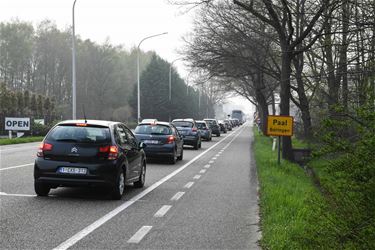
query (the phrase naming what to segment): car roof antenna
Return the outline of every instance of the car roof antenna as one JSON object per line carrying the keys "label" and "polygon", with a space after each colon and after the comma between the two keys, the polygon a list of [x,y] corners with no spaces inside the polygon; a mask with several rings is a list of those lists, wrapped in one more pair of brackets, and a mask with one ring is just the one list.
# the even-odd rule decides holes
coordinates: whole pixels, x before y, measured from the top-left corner
{"label": "car roof antenna", "polygon": [[85,123],[87,123],[86,114],[85,113],[85,109],[84,105],[82,105],[83,107],[83,112]]}

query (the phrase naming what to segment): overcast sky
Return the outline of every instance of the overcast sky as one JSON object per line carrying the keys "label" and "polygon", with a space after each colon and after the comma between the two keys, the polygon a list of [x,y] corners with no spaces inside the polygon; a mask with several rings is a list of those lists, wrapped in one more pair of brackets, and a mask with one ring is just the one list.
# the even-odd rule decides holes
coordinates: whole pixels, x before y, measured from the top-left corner
{"label": "overcast sky", "polygon": [[[192,21],[194,17],[193,11],[186,13],[180,7],[169,4],[167,0],[77,0],[75,8],[76,35],[80,36],[83,39],[89,39],[101,44],[108,39],[112,45],[122,45],[129,49],[130,48],[137,45],[144,37],[160,33],[167,32],[169,34],[147,40],[141,44],[141,49],[146,51],[150,50],[154,51],[163,58],[170,62],[179,57],[177,50],[183,46],[182,37],[189,33],[192,27]],[[73,0],[0,0],[0,22],[9,21],[17,18],[22,21],[28,21],[35,25],[46,19],[54,21],[59,28],[63,29],[72,25],[72,10]],[[183,77],[187,76],[187,70],[184,66],[182,61],[176,61],[174,64]],[[243,100],[235,99],[235,103],[243,103]]]}

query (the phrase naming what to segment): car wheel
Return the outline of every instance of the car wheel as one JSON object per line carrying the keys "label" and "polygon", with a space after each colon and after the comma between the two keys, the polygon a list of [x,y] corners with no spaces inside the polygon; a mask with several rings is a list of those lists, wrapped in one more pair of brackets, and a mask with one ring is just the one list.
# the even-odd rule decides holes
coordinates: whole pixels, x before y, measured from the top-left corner
{"label": "car wheel", "polygon": [[50,191],[51,187],[43,183],[34,182],[34,187],[35,193],[39,196],[48,196],[48,195]]}
{"label": "car wheel", "polygon": [[199,140],[199,147],[200,149],[202,145],[202,141],[200,140]]}
{"label": "car wheel", "polygon": [[220,137],[220,133],[217,133],[216,136],[219,137]]}
{"label": "car wheel", "polygon": [[112,198],[116,200],[120,200],[121,199],[123,194],[125,190],[125,173],[123,168],[121,168],[119,176],[118,176],[115,184],[113,187],[112,194]]}
{"label": "car wheel", "polygon": [[182,159],[183,161],[183,149],[182,147],[180,157],[179,155],[177,159],[181,161]]}
{"label": "car wheel", "polygon": [[146,174],[146,162],[144,161],[143,160],[141,172],[139,178],[139,180],[135,182],[134,183],[134,187],[139,188],[145,187],[144,186]]}
{"label": "car wheel", "polygon": [[199,141],[197,140],[194,146],[194,149],[197,150],[199,149]]}
{"label": "car wheel", "polygon": [[177,155],[176,150],[174,150],[173,154],[169,161],[169,163],[173,165],[174,164],[175,164],[177,160],[176,161]]}

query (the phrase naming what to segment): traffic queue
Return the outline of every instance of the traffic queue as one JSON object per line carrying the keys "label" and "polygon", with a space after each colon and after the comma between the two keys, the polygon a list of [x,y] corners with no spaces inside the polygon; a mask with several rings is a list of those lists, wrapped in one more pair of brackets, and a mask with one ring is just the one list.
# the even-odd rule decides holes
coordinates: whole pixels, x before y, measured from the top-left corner
{"label": "traffic queue", "polygon": [[233,119],[221,121],[209,118],[198,121],[191,118],[175,119],[171,122],[165,122],[154,119],[143,119],[132,132],[124,123],[111,121],[87,120],[72,120],[60,122],[53,127],[46,135],[38,150],[34,166],[34,188],[37,196],[47,196],[51,189],[60,187],[101,186],[105,187],[114,199],[121,199],[125,189],[125,185],[133,184],[136,188],[143,188],[145,181],[147,160],[155,158],[163,159],[173,165],[179,160],[183,160],[184,148],[191,147],[195,150],[199,150],[202,146],[202,140],[211,141],[213,135],[219,136],[236,126],[241,124]]}

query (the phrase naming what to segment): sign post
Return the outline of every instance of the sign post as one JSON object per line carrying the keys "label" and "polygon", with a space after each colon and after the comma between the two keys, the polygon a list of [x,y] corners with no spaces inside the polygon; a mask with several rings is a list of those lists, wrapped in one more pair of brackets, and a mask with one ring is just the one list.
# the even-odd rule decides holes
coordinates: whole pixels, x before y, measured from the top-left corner
{"label": "sign post", "polygon": [[269,115],[267,118],[267,128],[266,132],[267,136],[278,136],[278,164],[280,164],[280,158],[281,140],[281,136],[292,136],[293,134],[293,125],[294,121],[292,116],[281,116]]}
{"label": "sign post", "polygon": [[30,118],[22,118],[10,117],[6,117],[5,120],[5,130],[9,130],[9,139],[12,139],[12,131],[29,131],[30,129]]}

